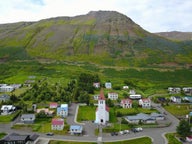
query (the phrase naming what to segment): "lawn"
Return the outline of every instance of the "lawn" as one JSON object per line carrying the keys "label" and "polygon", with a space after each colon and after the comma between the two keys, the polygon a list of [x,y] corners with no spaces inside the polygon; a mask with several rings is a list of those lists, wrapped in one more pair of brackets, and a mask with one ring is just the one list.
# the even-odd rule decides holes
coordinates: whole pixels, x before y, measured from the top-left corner
{"label": "lawn", "polygon": [[0,123],[6,123],[10,122],[16,118],[20,113],[20,111],[17,111],[9,115],[0,115]]}
{"label": "lawn", "polygon": [[78,122],[85,121],[95,120],[95,115],[96,107],[94,106],[79,106],[78,115],[77,116],[77,120]]}
{"label": "lawn", "polygon": [[39,119],[40,118],[36,119],[35,123],[33,124],[17,124],[12,127],[14,129],[18,129],[27,130],[25,129],[31,130],[35,132],[45,133],[52,132],[55,134],[64,135],[68,134],[69,126],[66,122],[66,119],[65,121],[65,125],[63,130],[62,131],[52,130],[51,129],[51,118],[43,118]]}
{"label": "lawn", "polygon": [[150,109],[138,108],[131,108],[127,109],[123,108],[117,108],[116,111],[116,113],[120,113],[120,115],[125,116],[130,115],[134,115],[140,113],[144,113],[149,114],[153,112],[157,112],[158,111],[154,109]]}
{"label": "lawn", "polygon": [[0,132],[0,139],[7,135],[8,134],[4,133]]}
{"label": "lawn", "polygon": [[[103,144],[152,144],[152,140],[148,137],[144,137],[135,139],[121,141],[111,142],[103,142]],[[51,144],[64,144],[62,143],[69,144],[98,144],[95,142],[82,142],[68,141],[56,141],[52,140],[48,143]]]}
{"label": "lawn", "polygon": [[180,141],[175,138],[175,134],[173,133],[168,133],[165,135],[168,141],[168,144],[182,144]]}
{"label": "lawn", "polygon": [[185,116],[190,113],[192,109],[192,105],[188,104],[181,104],[183,105],[175,104],[169,104],[168,106],[164,106],[164,107],[167,111],[171,113],[175,116]]}

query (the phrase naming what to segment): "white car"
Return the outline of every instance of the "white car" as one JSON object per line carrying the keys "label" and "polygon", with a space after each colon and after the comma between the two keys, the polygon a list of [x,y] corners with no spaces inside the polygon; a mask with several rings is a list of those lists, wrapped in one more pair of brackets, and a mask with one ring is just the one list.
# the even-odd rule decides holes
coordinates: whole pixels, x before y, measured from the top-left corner
{"label": "white car", "polygon": [[144,130],[141,128],[143,127],[139,127],[134,129],[139,132]]}
{"label": "white car", "polygon": [[124,134],[127,134],[131,132],[128,130],[124,130]]}

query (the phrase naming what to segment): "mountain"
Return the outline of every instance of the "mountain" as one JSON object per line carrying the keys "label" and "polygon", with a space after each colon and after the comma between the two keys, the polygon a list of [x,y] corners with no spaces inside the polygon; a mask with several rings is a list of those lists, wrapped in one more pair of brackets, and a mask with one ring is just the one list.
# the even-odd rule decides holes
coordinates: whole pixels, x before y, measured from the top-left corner
{"label": "mountain", "polygon": [[161,36],[171,40],[183,41],[192,40],[192,32],[185,32],[173,31],[171,32],[166,32],[154,33],[157,34],[159,36]]}
{"label": "mountain", "polygon": [[0,58],[1,62],[9,60],[48,59],[74,61],[84,61],[108,65],[125,65],[142,66],[154,64],[168,63],[171,62],[181,64],[192,63],[192,44],[190,41],[186,42],[174,42],[146,31],[128,17],[115,11],[92,11],[87,14],[73,17],[59,17],[41,20],[36,22],[22,22],[0,25]]}

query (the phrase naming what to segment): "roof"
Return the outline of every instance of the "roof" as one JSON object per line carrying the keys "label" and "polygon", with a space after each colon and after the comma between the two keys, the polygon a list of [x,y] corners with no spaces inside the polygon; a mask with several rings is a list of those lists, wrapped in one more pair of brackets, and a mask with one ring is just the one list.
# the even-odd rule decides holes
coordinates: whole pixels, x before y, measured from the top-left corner
{"label": "roof", "polygon": [[64,124],[64,120],[59,118],[57,119],[52,119],[52,125],[63,125]]}
{"label": "roof", "polygon": [[40,136],[37,134],[33,134],[30,136],[30,140],[34,141]]}
{"label": "roof", "polygon": [[5,110],[5,109],[9,110],[13,109],[12,110],[16,108],[12,105],[3,105],[1,108],[1,110]]}
{"label": "roof", "polygon": [[148,115],[143,113],[139,113],[139,114],[132,116],[127,116],[126,118],[129,120],[144,120],[152,119],[156,120],[154,118]]}
{"label": "roof", "polygon": [[101,90],[100,93],[98,100],[105,100],[105,98],[103,90]]}
{"label": "roof", "polygon": [[21,119],[24,119],[22,118],[26,119],[35,118],[35,114],[22,114]]}
{"label": "roof", "polygon": [[51,101],[50,106],[58,106],[58,103],[54,102],[52,102]]}
{"label": "roof", "polygon": [[70,127],[70,131],[72,129],[82,130],[83,128],[83,126],[79,125],[71,125]]}
{"label": "roof", "polygon": [[147,98],[140,99],[144,102],[150,102],[152,101],[148,98]]}
{"label": "roof", "polygon": [[122,104],[131,103],[132,103],[132,100],[128,98],[126,99],[122,99],[121,102]]}
{"label": "roof", "polygon": [[29,136],[30,135],[21,135],[16,133],[12,133],[8,135],[3,138],[2,140],[9,141],[16,141],[21,140],[22,141],[26,140]]}

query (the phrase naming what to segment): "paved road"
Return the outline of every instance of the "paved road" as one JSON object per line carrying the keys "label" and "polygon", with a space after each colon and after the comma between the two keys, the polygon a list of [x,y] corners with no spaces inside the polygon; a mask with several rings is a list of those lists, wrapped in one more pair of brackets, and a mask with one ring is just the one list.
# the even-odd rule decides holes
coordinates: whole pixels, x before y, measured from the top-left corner
{"label": "paved road", "polygon": [[[101,138],[103,142],[115,141],[122,140],[131,139],[146,136],[152,138],[153,142],[153,144],[165,144],[167,143],[165,139],[163,138],[163,134],[166,133],[171,132],[175,132],[177,126],[179,122],[179,120],[174,117],[174,116],[167,112],[165,113],[167,113],[166,118],[167,116],[167,120],[172,122],[170,126],[169,127],[161,128],[144,128],[143,132],[135,133],[131,133],[126,135],[112,136],[108,134],[102,134],[102,139],[99,135],[99,138]],[[92,142],[96,142],[98,141],[98,137],[94,135],[94,131],[97,126],[91,122],[79,123],[77,123],[75,119],[76,117],[77,112],[78,104],[72,103],[69,108],[69,115],[67,118],[67,123],[70,124],[79,124],[84,125],[84,130],[85,132],[83,136],[69,136],[55,135],[52,137],[47,136],[44,134],[39,133],[41,139],[45,140],[45,141],[50,139],[59,140],[67,140],[82,141],[86,142],[88,141]],[[8,132],[6,133],[16,132],[22,134],[26,134],[26,133],[30,134],[34,133],[29,131],[14,130],[10,128],[11,124],[0,124],[0,132]],[[162,113],[166,111],[160,106],[156,104],[152,103],[153,106],[157,108],[158,111],[162,112]]]}

